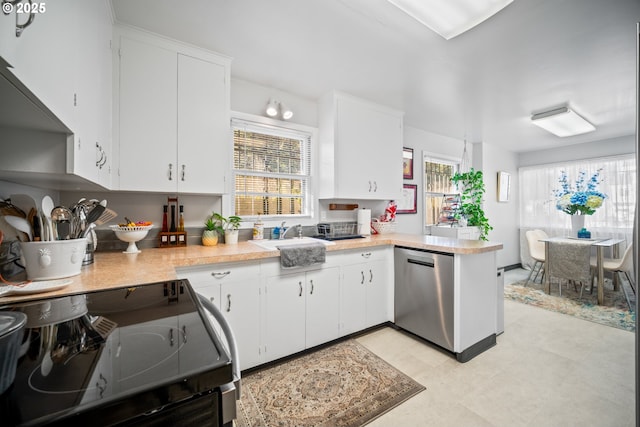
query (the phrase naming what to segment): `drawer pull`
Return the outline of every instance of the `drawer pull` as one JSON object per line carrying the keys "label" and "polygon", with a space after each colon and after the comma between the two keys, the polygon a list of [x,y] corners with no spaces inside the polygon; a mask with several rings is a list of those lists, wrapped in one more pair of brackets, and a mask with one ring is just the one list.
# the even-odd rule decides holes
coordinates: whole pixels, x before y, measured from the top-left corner
{"label": "drawer pull", "polygon": [[170,346],[173,347],[174,343],[173,328],[170,328],[169,333],[169,338]]}
{"label": "drawer pull", "polygon": [[361,284],[364,284],[365,280],[365,278],[364,271],[361,271]]}
{"label": "drawer pull", "polygon": [[361,253],[361,256],[365,258],[370,258],[372,254],[371,252],[367,252],[365,253]]}
{"label": "drawer pull", "polygon": [[183,343],[186,344],[187,342],[187,336],[186,325],[183,325],[182,329],[183,337]]}
{"label": "drawer pull", "polygon": [[373,273],[371,269],[369,270],[370,276],[369,284],[370,283],[372,283],[373,277]]}
{"label": "drawer pull", "polygon": [[230,312],[231,310],[231,296],[229,293],[227,296],[228,301],[227,310],[225,311]]}
{"label": "drawer pull", "polygon": [[313,295],[314,287],[314,285],[313,280],[310,280],[311,289],[310,290],[310,295]]}
{"label": "drawer pull", "polygon": [[302,297],[303,293],[303,288],[302,283],[303,282],[299,281],[299,297]]}
{"label": "drawer pull", "polygon": [[231,274],[231,271],[225,271],[223,272],[213,272],[211,273],[214,278],[223,278]]}

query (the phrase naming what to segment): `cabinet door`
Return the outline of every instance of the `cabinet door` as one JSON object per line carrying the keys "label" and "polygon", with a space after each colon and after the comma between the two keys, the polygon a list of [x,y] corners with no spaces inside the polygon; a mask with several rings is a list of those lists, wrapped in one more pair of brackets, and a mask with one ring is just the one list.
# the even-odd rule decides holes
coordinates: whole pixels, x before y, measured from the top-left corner
{"label": "cabinet door", "polygon": [[242,370],[259,365],[262,359],[260,348],[260,289],[254,280],[247,282],[226,282],[221,284],[221,310],[235,335],[239,353],[240,363],[240,367]]}
{"label": "cabinet door", "polygon": [[335,267],[306,273],[306,347],[309,348],[335,339],[340,336],[339,325],[339,295],[340,291],[339,278],[339,269]]}
{"label": "cabinet door", "polygon": [[178,324],[176,316],[119,328],[119,341],[117,351],[117,365],[118,369],[116,386],[117,391],[123,391],[154,383],[164,378],[177,375],[179,367],[178,352],[179,347],[178,332]]}
{"label": "cabinet door", "polygon": [[119,91],[119,186],[120,190],[143,191],[177,191],[177,152],[176,143],[177,121],[177,54],[170,50],[154,45],[122,36],[120,48]]}
{"label": "cabinet door", "polygon": [[392,320],[392,315],[389,302],[392,297],[392,282],[389,272],[389,268],[385,262],[368,263],[365,267],[366,305],[366,319],[367,327],[374,326]]}
{"label": "cabinet door", "polygon": [[200,193],[226,193],[225,176],[230,167],[228,155],[230,143],[229,109],[227,103],[226,67],[185,55],[178,54],[178,191]]}
{"label": "cabinet door", "polygon": [[82,65],[75,68],[75,99],[76,123],[73,128],[74,136],[74,151],[72,172],[108,188],[111,186],[110,166],[112,162],[111,155],[112,79],[111,22],[108,18],[108,5],[100,1],[98,2],[81,2],[76,5],[77,18],[75,26],[81,37],[77,38],[76,61]]}
{"label": "cabinet door", "polygon": [[[402,178],[394,166],[401,163],[402,155],[402,118],[372,104],[344,97],[338,97],[337,101],[335,142],[338,155],[336,157],[336,184],[338,191],[337,197],[343,197],[366,199],[397,199],[402,189]],[[357,160],[358,171],[354,179],[353,162]]]}
{"label": "cabinet door", "polygon": [[340,286],[340,335],[342,336],[362,330],[366,328],[366,288],[365,284],[367,279],[365,272],[366,263],[343,266],[342,271],[342,280]]}
{"label": "cabinet door", "polygon": [[305,274],[291,274],[289,275],[267,277],[265,292],[265,354],[267,361],[274,360],[304,350],[305,346]]}

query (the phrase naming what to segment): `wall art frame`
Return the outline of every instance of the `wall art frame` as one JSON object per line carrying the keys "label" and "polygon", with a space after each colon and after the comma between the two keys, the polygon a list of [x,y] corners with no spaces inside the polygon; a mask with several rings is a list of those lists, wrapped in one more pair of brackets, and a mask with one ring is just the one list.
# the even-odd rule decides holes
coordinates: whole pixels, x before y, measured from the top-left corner
{"label": "wall art frame", "polygon": [[403,188],[402,195],[397,201],[397,214],[417,214],[417,184],[403,184]]}

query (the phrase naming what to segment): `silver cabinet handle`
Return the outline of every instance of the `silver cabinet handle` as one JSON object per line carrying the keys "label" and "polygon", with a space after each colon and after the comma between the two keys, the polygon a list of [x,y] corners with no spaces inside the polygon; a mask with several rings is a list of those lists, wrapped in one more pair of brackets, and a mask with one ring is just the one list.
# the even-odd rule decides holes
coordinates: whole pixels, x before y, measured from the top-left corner
{"label": "silver cabinet handle", "polygon": [[[15,33],[16,37],[20,37],[20,36],[24,30],[26,28],[30,25],[31,25],[35,17],[35,12],[33,11],[33,7],[32,7],[30,9],[29,17],[24,24],[18,24],[18,13],[16,13],[16,29]],[[33,6],[32,1],[33,0],[28,0],[29,5]]]}
{"label": "silver cabinet handle", "polygon": [[227,298],[228,302],[226,311],[229,312],[231,311],[231,295],[229,294],[228,293]]}
{"label": "silver cabinet handle", "polygon": [[365,280],[365,278],[364,271],[361,271],[361,284],[364,284]]}
{"label": "silver cabinet handle", "polygon": [[365,258],[370,258],[372,254],[371,252],[367,252],[365,253],[361,253],[361,256]]}
{"label": "silver cabinet handle", "polygon": [[171,162],[169,165],[168,176],[168,180],[170,181],[174,180],[173,179],[172,173],[173,175],[172,168],[173,166]]}
{"label": "silver cabinet handle", "polygon": [[372,191],[377,192],[377,181],[374,181],[374,190]]}
{"label": "silver cabinet handle", "polygon": [[371,192],[372,190],[372,182],[370,181],[368,181],[369,186],[369,190],[367,191]]}
{"label": "silver cabinet handle", "polygon": [[99,397],[102,398],[105,391],[107,387],[107,379],[100,373],[98,382],[96,382],[96,388],[98,388],[99,392]]}
{"label": "silver cabinet handle", "polygon": [[310,295],[313,295],[314,287],[314,285],[313,280],[310,280],[311,289],[310,290]]}
{"label": "silver cabinet handle", "polygon": [[370,283],[372,283],[373,277],[373,273],[371,269],[369,270],[370,276],[369,284]]}
{"label": "silver cabinet handle", "polygon": [[215,278],[223,278],[231,274],[231,271],[224,271],[222,272],[212,272],[211,275]]}
{"label": "silver cabinet handle", "polygon": [[186,167],[183,163],[181,170],[181,181],[185,181],[185,171]]}
{"label": "silver cabinet handle", "polygon": [[169,339],[170,345],[171,347],[175,344],[174,343],[173,328],[170,328],[169,335]]}
{"label": "silver cabinet handle", "polygon": [[183,343],[186,344],[187,342],[187,336],[186,325],[183,325],[182,329],[183,337]]}
{"label": "silver cabinet handle", "polygon": [[303,288],[302,283],[303,282],[299,281],[299,297],[301,297],[303,293]]}

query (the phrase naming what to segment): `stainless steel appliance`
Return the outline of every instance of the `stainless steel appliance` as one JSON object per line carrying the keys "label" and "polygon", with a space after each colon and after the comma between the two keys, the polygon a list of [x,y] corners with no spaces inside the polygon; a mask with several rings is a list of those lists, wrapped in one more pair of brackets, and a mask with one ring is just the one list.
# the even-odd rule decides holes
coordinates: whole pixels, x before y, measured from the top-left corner
{"label": "stainless steel appliance", "polygon": [[452,254],[436,253],[396,247],[394,256],[395,268],[395,324],[401,328],[413,333],[450,351],[454,351],[454,258]]}
{"label": "stainless steel appliance", "polygon": [[228,324],[216,308],[208,304],[226,337],[226,343],[216,334],[197,295],[186,279],[101,291],[59,298],[50,298],[5,305],[0,309],[27,314],[27,322],[20,344],[14,381],[0,397],[0,411],[3,426],[60,425],[167,425],[230,426],[235,418],[240,379],[235,342]]}

